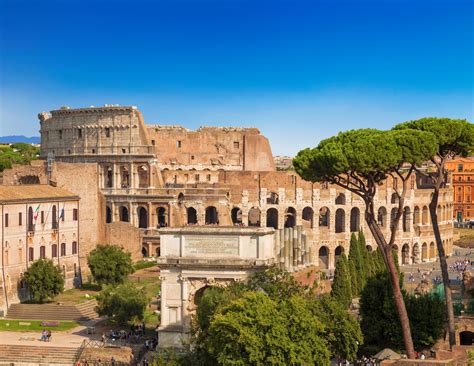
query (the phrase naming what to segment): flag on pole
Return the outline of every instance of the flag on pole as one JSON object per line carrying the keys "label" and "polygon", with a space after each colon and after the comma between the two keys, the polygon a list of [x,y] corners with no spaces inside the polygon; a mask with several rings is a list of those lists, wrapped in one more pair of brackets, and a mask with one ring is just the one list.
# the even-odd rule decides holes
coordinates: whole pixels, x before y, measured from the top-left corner
{"label": "flag on pole", "polygon": [[64,219],[64,210],[65,204],[64,202],[63,207],[60,214],[59,219],[63,221]]}
{"label": "flag on pole", "polygon": [[39,213],[40,205],[39,203],[35,210],[34,215],[34,219],[35,223],[36,223]]}

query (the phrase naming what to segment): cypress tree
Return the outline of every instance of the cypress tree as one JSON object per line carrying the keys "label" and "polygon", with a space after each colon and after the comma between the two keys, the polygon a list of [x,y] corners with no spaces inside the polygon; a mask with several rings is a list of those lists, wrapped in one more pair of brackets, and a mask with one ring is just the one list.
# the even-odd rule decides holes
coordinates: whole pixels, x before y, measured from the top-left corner
{"label": "cypress tree", "polygon": [[352,299],[351,286],[349,275],[348,260],[343,252],[336,264],[333,284],[332,285],[331,296],[347,309],[350,304]]}
{"label": "cypress tree", "polygon": [[363,288],[364,288],[367,281],[368,277],[370,277],[371,266],[371,262],[369,258],[369,251],[368,253],[365,237],[362,231],[359,231],[358,236],[358,242],[360,250],[361,256],[361,271],[360,275],[361,283],[361,292]]}
{"label": "cypress tree", "polygon": [[350,243],[349,257],[348,258],[351,269],[351,274],[352,294],[355,296],[359,295],[363,286],[364,281],[362,275],[363,268],[362,260],[362,256],[360,250],[360,246],[359,242],[354,233],[352,233]]}

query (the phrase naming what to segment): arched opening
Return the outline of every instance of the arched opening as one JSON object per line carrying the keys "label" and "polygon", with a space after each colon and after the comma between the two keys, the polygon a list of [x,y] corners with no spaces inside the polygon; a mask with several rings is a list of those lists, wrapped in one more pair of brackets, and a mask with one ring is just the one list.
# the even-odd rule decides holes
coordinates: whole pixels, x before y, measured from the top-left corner
{"label": "arched opening", "polygon": [[218,224],[218,213],[216,207],[212,206],[210,206],[206,208],[205,213],[205,224],[207,225],[211,225]]}
{"label": "arched opening", "polygon": [[396,257],[399,265],[401,262],[401,260],[398,246],[395,243],[392,248],[392,252],[395,259],[395,255]]}
{"label": "arched opening", "polygon": [[46,257],[46,251],[45,246],[40,246],[40,259],[45,259]]}
{"label": "arched opening", "polygon": [[407,265],[410,264],[410,251],[409,246],[408,244],[404,244],[402,247],[402,263],[403,265]]}
{"label": "arched opening", "polygon": [[187,211],[187,221],[188,225],[193,225],[197,224],[197,213],[196,209],[192,207],[188,207],[186,211]]}
{"label": "arched opening", "polygon": [[149,187],[149,169],[147,165],[142,165],[138,167],[137,172],[138,172],[139,188],[145,188]]}
{"label": "arched opening", "polygon": [[339,193],[335,200],[335,204],[338,205],[345,205],[346,201],[345,195],[344,193],[340,193],[340,195]]}
{"label": "arched opening", "polygon": [[403,231],[405,232],[409,232],[410,230],[410,224],[411,220],[410,215],[411,214],[410,209],[408,206],[406,206],[403,211]]}
{"label": "arched opening", "polygon": [[213,286],[204,286],[195,292],[194,297],[194,304],[198,307],[203,296],[205,291]]}
{"label": "arched opening", "polygon": [[420,252],[419,245],[420,244],[416,243],[413,245],[412,252],[412,263],[419,263],[420,259]]}
{"label": "arched opening", "polygon": [[329,249],[325,246],[321,246],[319,250],[319,255],[318,253],[319,259],[319,267],[322,269],[328,269],[329,265]]}
{"label": "arched opening", "polygon": [[470,346],[474,344],[474,332],[468,331],[462,331],[464,332],[460,332],[460,345],[468,345]]}
{"label": "arched opening", "polygon": [[57,248],[57,244],[53,244],[52,247],[52,257],[55,258],[58,256]]}
{"label": "arched opening", "polygon": [[180,204],[181,206],[184,202],[184,200],[185,198],[183,193],[179,193],[177,198],[179,206]]}
{"label": "arched opening", "polygon": [[112,211],[110,207],[108,206],[106,206],[106,223],[111,223],[112,221]]}
{"label": "arched opening", "polygon": [[273,227],[274,229],[278,229],[278,210],[274,208],[271,208],[267,210],[266,221],[266,227]]}
{"label": "arched opening", "polygon": [[144,229],[148,228],[148,214],[146,208],[142,207],[140,207],[137,209],[138,219],[138,223],[139,223],[138,227]]}
{"label": "arched opening", "polygon": [[104,177],[105,181],[104,182],[104,186],[107,188],[112,188],[113,186],[113,168],[109,166],[105,167],[105,172]]}
{"label": "arched opening", "polygon": [[121,188],[129,188],[130,184],[130,174],[128,169],[126,166],[122,166],[120,169],[121,181]]}
{"label": "arched opening", "polygon": [[377,222],[380,227],[385,228],[387,224],[387,212],[386,208],[382,206],[378,210],[377,218]]}
{"label": "arched opening", "polygon": [[57,215],[57,210],[56,205],[53,205],[52,208],[52,229],[56,229],[58,228]]}
{"label": "arched opening", "polygon": [[294,227],[296,226],[296,210],[292,207],[288,207],[285,212],[285,221],[284,226],[285,228]]}
{"label": "arched opening", "polygon": [[436,253],[435,246],[434,242],[432,242],[430,243],[429,252],[429,257],[431,260],[435,260],[436,258]]}
{"label": "arched opening", "polygon": [[399,202],[399,197],[397,193],[393,193],[391,196],[391,204],[398,204]]}
{"label": "arched opening", "polygon": [[360,229],[360,212],[359,208],[355,207],[351,209],[350,216],[350,231],[353,232],[358,232]]}
{"label": "arched opening", "polygon": [[77,246],[77,242],[75,241],[73,241],[72,244],[72,254],[77,254],[78,250]]}
{"label": "arched opening", "polygon": [[142,246],[142,250],[141,250],[143,258],[144,257],[148,257],[148,248],[147,250],[146,246]]}
{"label": "arched opening", "polygon": [[260,209],[256,207],[252,207],[249,211],[248,218],[249,222],[249,226],[254,226],[259,227],[261,224],[261,213]]}
{"label": "arched opening", "polygon": [[319,226],[321,227],[325,227],[329,228],[330,222],[330,210],[326,207],[322,207],[319,211]]}
{"label": "arched opening", "polygon": [[342,246],[337,246],[335,250],[335,261],[337,262],[340,257],[344,252],[344,247]]}
{"label": "arched opening", "polygon": [[428,247],[427,243],[423,243],[422,245],[422,249],[421,258],[423,262],[427,261],[428,259]]}
{"label": "arched opening", "polygon": [[422,225],[428,225],[429,215],[429,211],[427,206],[424,206],[422,212]]}
{"label": "arched opening", "polygon": [[398,212],[398,208],[393,208],[391,209],[390,222],[390,226],[392,230],[395,226],[396,217]]}
{"label": "arched opening", "polygon": [[307,228],[312,228],[313,226],[314,212],[312,208],[310,207],[305,207],[302,212],[302,218],[303,226]]}
{"label": "arched opening", "polygon": [[278,204],[279,202],[279,198],[278,194],[274,192],[270,192],[267,196],[267,204]]}
{"label": "arched opening", "polygon": [[157,213],[158,227],[167,227],[167,215],[166,208],[162,207],[158,207],[160,208],[157,208]]}
{"label": "arched opening", "polygon": [[157,247],[155,250],[155,255],[156,257],[160,257],[160,247]]}
{"label": "arched opening", "polygon": [[238,207],[234,207],[231,211],[231,215],[232,223],[235,225],[241,225],[242,223],[242,210]]}
{"label": "arched opening", "polygon": [[345,231],[345,213],[343,209],[338,209],[336,210],[335,223],[335,231],[336,233],[340,233]]}
{"label": "arched opening", "polygon": [[119,209],[119,211],[120,221],[125,222],[129,222],[129,215],[128,208],[124,206],[121,206]]}
{"label": "arched opening", "polygon": [[60,255],[62,256],[66,256],[66,243],[62,242],[64,243],[61,243],[60,248]]}
{"label": "arched opening", "polygon": [[413,224],[415,227],[420,225],[420,210],[418,206],[415,206],[414,209],[413,220]]}

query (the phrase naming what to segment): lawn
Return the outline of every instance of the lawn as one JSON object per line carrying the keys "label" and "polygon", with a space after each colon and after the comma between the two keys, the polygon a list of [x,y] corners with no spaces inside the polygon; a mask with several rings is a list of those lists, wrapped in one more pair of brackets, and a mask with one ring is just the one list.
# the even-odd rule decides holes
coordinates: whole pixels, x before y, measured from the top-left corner
{"label": "lawn", "polygon": [[65,291],[54,298],[54,303],[60,302],[64,304],[74,304],[74,305],[82,303],[92,299],[99,293],[100,287],[93,285],[84,285],[83,288],[75,288]]}
{"label": "lawn", "polygon": [[77,322],[69,321],[59,321],[59,326],[49,326],[51,327],[41,325],[42,321],[38,320],[10,320],[0,319],[0,331],[12,331],[25,332],[32,331],[36,332],[44,330],[44,329],[53,331],[67,331],[80,325]]}

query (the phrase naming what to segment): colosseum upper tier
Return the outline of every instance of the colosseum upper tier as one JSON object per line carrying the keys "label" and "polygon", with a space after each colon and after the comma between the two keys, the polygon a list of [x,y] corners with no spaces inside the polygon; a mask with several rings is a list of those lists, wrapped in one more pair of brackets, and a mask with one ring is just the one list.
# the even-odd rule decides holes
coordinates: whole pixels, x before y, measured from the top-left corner
{"label": "colosseum upper tier", "polygon": [[[41,129],[41,157],[46,158],[53,153],[56,161],[72,163],[97,163],[99,180],[98,184],[105,198],[105,222],[110,223],[118,221],[127,222],[140,229],[143,256],[158,254],[160,230],[165,227],[178,227],[190,225],[247,226],[272,227],[279,230],[288,227],[301,227],[308,239],[310,251],[310,262],[325,269],[333,269],[336,257],[348,251],[351,233],[363,230],[366,235],[369,249],[377,247],[364,221],[364,204],[359,197],[336,186],[305,181],[292,171],[276,171],[269,142],[257,128],[202,127],[194,131],[178,126],[146,125],[140,111],[135,107],[107,106],[76,109],[65,108],[39,114]],[[399,261],[404,264],[435,260],[437,253],[428,210],[432,188],[419,176],[414,175],[411,180],[403,215],[396,240]],[[398,203],[393,191],[394,181],[386,181],[378,190],[376,200],[379,223],[387,235]],[[443,189],[438,210],[442,239],[448,254],[452,252],[453,235],[452,208],[452,189],[448,187]]]}

